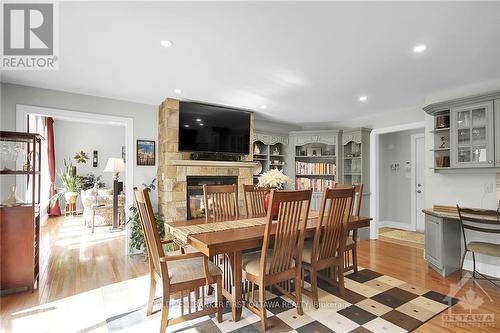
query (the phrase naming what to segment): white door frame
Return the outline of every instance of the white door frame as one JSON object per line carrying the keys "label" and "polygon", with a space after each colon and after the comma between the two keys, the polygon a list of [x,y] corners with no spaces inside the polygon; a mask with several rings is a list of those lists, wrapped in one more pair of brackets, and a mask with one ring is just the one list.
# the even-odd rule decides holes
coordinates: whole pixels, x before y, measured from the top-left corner
{"label": "white door frame", "polygon": [[[417,190],[415,185],[416,181],[416,168],[417,162],[415,158],[416,152],[416,147],[415,143],[416,139],[420,138],[424,138],[424,149],[425,147],[425,133],[420,133],[416,134],[412,134],[411,137],[411,220],[412,230],[417,231],[416,206],[416,190]],[[424,189],[424,197],[425,195],[425,187]],[[424,169],[425,167],[425,160],[424,162]]]}
{"label": "white door frame", "polygon": [[[129,211],[129,207],[133,206],[133,175],[134,165],[133,154],[134,150],[133,123],[133,119],[128,117],[106,115],[94,113],[68,110],[35,106],[28,105],[16,104],[16,131],[26,131],[26,123],[27,115],[32,114],[48,117],[53,117],[58,119],[97,124],[105,124],[117,126],[123,126],[125,130],[126,158],[126,172],[125,176],[126,198],[126,219],[128,219]],[[128,253],[129,243],[129,228],[126,228],[127,232],[127,244],[125,248],[126,255]]]}
{"label": "white door frame", "polygon": [[425,128],[425,121],[417,122],[376,129],[372,130],[370,134],[370,187],[372,194],[370,197],[370,215],[373,219],[370,225],[370,239],[378,239],[378,228],[380,221],[380,203],[379,196],[380,198],[379,173],[379,158],[380,154],[379,143],[379,136],[383,134],[415,129],[421,128]]}

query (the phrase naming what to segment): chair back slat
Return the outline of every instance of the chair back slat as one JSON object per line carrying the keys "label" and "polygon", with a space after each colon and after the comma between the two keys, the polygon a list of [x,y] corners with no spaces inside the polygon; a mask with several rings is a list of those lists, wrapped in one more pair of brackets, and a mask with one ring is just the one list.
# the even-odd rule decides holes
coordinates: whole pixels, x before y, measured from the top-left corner
{"label": "chair back slat", "polygon": [[204,184],[203,187],[205,211],[205,216],[206,222],[219,222],[237,219],[239,217],[238,196],[238,192],[237,185],[208,185]]}
{"label": "chair back slat", "polygon": [[[477,210],[465,208],[461,208],[457,203],[457,210],[459,215],[462,231],[463,238],[465,246],[467,246],[467,239],[465,231],[470,230],[484,233],[488,233],[495,234],[500,233],[500,221],[498,213],[490,211],[482,210]],[[479,221],[477,220],[482,218],[483,216],[485,220]],[[497,219],[497,221],[492,221],[492,217]],[[491,225],[493,227],[487,227]]]}
{"label": "chair back slat", "polygon": [[359,216],[360,214],[361,207],[362,203],[363,185],[364,184],[356,184],[352,185],[348,184],[341,184],[335,183],[333,188],[350,188],[354,186],[355,192],[355,194],[352,207],[352,215],[355,216]]}
{"label": "chair back slat", "polygon": [[253,185],[244,185],[244,198],[247,217],[250,218],[262,217],[266,216],[266,211],[264,203],[265,193],[269,190],[261,187],[256,187]]}
{"label": "chair back slat", "polygon": [[348,228],[347,224],[350,218],[350,212],[352,212],[352,206],[355,194],[355,190],[353,186],[349,188],[342,188],[326,189],[324,193],[320,211],[320,223],[316,231],[313,247],[313,257],[322,260],[332,258],[336,256],[342,251],[345,246]]}
{"label": "chair back slat", "polygon": [[[262,254],[260,266],[261,272],[261,276],[278,274],[293,268],[294,263],[300,266],[304,239],[304,234],[306,226],[310,204],[312,190],[296,191],[278,191],[272,190],[270,203],[269,203],[262,250]],[[274,242],[272,246],[272,254],[270,258],[269,271],[265,271],[267,256],[269,252],[269,246],[273,230],[274,228]],[[274,206],[279,205],[277,220],[273,224],[273,216],[271,207],[276,207]]]}
{"label": "chair back slat", "polygon": [[[161,275],[160,258],[165,256],[160,237],[154,218],[151,202],[149,196],[149,189],[145,189],[141,191],[134,187],[134,195],[139,217],[144,233],[149,260],[150,269],[155,271],[160,277]],[[168,279],[168,274],[164,278]]]}

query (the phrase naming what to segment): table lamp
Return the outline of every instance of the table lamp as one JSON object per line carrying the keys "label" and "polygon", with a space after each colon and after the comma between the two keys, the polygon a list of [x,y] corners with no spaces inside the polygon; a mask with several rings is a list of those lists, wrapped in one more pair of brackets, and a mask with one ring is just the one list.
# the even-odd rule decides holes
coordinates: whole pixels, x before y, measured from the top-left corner
{"label": "table lamp", "polygon": [[118,180],[120,172],[125,172],[125,167],[124,162],[122,158],[109,158],[105,167],[104,172],[109,172],[113,173],[113,211],[112,230],[116,230],[118,226],[117,220],[118,214],[118,194],[119,184]]}

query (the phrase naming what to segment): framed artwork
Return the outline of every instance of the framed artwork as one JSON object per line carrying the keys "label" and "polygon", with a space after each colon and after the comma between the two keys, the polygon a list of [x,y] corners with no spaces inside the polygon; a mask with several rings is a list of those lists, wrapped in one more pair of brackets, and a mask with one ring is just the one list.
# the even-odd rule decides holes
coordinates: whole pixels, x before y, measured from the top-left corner
{"label": "framed artwork", "polygon": [[136,158],[138,166],[155,166],[155,157],[156,153],[155,146],[155,140],[137,140],[137,154]]}

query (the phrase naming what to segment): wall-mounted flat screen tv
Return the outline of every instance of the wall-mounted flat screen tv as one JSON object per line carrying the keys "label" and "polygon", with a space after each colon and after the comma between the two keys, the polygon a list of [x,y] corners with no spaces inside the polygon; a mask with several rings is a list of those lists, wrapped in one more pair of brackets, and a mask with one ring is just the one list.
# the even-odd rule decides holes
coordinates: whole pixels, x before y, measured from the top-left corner
{"label": "wall-mounted flat screen tv", "polygon": [[200,103],[195,102],[181,101],[179,115],[179,151],[200,152],[222,153],[243,155],[249,153],[250,139],[250,126],[251,112],[238,109]]}

